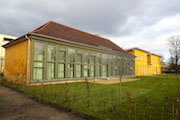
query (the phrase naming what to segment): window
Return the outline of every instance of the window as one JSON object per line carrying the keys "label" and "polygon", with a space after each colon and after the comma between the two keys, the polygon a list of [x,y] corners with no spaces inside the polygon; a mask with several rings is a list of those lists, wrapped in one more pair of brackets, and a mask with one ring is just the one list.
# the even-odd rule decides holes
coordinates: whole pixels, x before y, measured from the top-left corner
{"label": "window", "polygon": [[58,78],[65,78],[65,64],[59,63],[58,66]]}
{"label": "window", "polygon": [[84,77],[89,77],[89,52],[86,51],[84,55]]}
{"label": "window", "polygon": [[96,60],[96,56],[92,55],[91,58],[91,77],[95,77],[95,66]]}
{"label": "window", "polygon": [[[121,61],[122,61],[121,57],[118,56],[117,59],[118,59],[118,63],[115,65],[119,66],[117,67],[118,71],[117,69],[118,72],[117,75],[123,74],[122,73],[121,66],[122,68]],[[127,58],[126,61],[124,62],[127,62]],[[125,69],[124,68],[124,70],[125,70]]]}
{"label": "window", "polygon": [[97,66],[96,76],[99,77],[101,76],[101,54],[98,53],[97,55],[97,59],[96,68]]}
{"label": "window", "polygon": [[35,62],[34,65],[33,78],[33,80],[42,80],[43,78],[43,63],[41,62]]}
{"label": "window", "polygon": [[109,71],[109,76],[112,76],[113,74],[113,60],[112,55],[109,55],[109,63],[108,68],[109,66],[108,71],[109,69],[108,73]]}
{"label": "window", "polygon": [[82,65],[77,64],[76,67],[76,77],[81,78],[82,76]]}
{"label": "window", "polygon": [[55,63],[47,63],[47,78],[48,80],[55,79]]}
{"label": "window", "polygon": [[43,66],[44,56],[44,44],[39,42],[35,42],[35,46],[34,57],[34,64],[33,68],[34,66],[33,73],[33,80],[41,80],[45,78],[43,77],[44,75],[44,66],[43,68],[44,64]]}
{"label": "window", "polygon": [[55,69],[56,55],[56,46],[54,45],[48,45],[47,52],[47,78],[48,80],[55,79]]}
{"label": "window", "polygon": [[68,49],[68,78],[73,78],[74,76],[74,69],[75,55],[75,49],[69,48]]}
{"label": "window", "polygon": [[107,54],[103,54],[102,59],[102,75],[103,77],[107,77],[108,73],[108,55]]}
{"label": "window", "polygon": [[65,71],[66,59],[66,48],[60,46],[58,50],[58,78],[60,79],[61,78],[65,78],[65,73],[66,75]]}
{"label": "window", "polygon": [[68,64],[68,76],[69,78],[73,78],[74,76],[74,64]]}
{"label": "window", "polygon": [[75,62],[75,50],[71,48],[68,48],[68,62],[70,63]]}
{"label": "window", "polygon": [[42,43],[35,42],[35,47],[34,60],[37,61],[43,61],[44,59],[44,44]]}
{"label": "window", "polygon": [[102,75],[103,77],[107,77],[107,65],[102,65]]}
{"label": "window", "polygon": [[80,53],[77,54],[77,58],[76,71],[76,77],[78,77],[78,78],[82,77],[82,54]]}
{"label": "window", "polygon": [[115,56],[113,56],[113,64],[114,62],[113,71],[113,75],[116,76],[117,74],[117,65],[116,67],[117,61],[117,57]]}
{"label": "window", "polygon": [[66,60],[66,49],[62,47],[59,47],[58,53],[58,57],[60,58],[58,58],[59,62],[63,62],[63,64]]}

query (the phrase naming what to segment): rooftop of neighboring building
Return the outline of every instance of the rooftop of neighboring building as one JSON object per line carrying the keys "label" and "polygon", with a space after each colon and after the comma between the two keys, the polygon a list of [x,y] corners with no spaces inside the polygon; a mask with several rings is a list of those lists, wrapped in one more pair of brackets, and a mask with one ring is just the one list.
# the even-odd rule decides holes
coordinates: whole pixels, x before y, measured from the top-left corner
{"label": "rooftop of neighboring building", "polygon": [[128,53],[130,51],[137,50],[142,51],[148,53],[148,56],[153,55],[160,57],[162,57],[160,55],[156,54],[150,52],[137,47],[135,47],[133,48],[127,49]]}
{"label": "rooftop of neighboring building", "polygon": [[17,38],[17,37],[3,34],[0,34],[0,44],[3,45]]}
{"label": "rooftop of neighboring building", "polygon": [[147,54],[149,55],[153,55],[155,56],[162,57],[160,55],[152,53]]}
{"label": "rooftop of neighboring building", "polygon": [[133,48],[127,49],[127,51],[139,50],[144,52],[149,53],[148,51],[141,49],[137,47],[135,47]]}

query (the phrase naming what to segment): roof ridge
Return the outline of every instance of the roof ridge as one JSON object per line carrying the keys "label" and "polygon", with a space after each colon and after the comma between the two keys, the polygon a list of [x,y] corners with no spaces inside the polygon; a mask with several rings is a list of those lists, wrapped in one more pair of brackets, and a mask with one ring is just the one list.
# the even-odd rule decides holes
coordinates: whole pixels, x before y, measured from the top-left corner
{"label": "roof ridge", "polygon": [[31,33],[37,32],[43,29],[53,21],[50,21],[48,22],[36,29],[30,32]]}
{"label": "roof ridge", "polygon": [[79,29],[71,27],[67,25],[61,24],[57,22],[53,21],[49,21],[49,22],[53,22],[53,23],[67,27],[81,32],[91,35],[97,37],[107,40],[109,40],[110,42],[110,40],[101,36],[96,36],[96,34],[88,33],[90,32],[83,31]]}

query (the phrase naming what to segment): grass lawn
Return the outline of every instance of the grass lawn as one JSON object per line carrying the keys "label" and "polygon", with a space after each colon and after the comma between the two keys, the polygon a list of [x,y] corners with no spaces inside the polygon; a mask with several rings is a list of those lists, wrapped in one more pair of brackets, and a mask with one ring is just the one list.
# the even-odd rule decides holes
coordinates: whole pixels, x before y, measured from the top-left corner
{"label": "grass lawn", "polygon": [[80,83],[73,83],[53,85],[31,86],[26,87],[26,86],[16,84],[5,81],[1,79],[0,84],[12,87],[28,94],[40,100],[47,101],[59,106],[70,109],[74,112],[82,113],[91,116],[102,119],[110,119],[108,120],[117,119],[138,119],[136,120],[149,119],[157,120],[160,119],[171,119],[175,113],[176,108],[179,104],[177,100],[180,93],[180,75],[160,75],[156,76],[136,77],[140,80],[130,82],[122,83],[122,99],[120,102],[119,91],[120,91],[119,84],[103,85],[102,84],[88,83],[88,84],[84,82]]}

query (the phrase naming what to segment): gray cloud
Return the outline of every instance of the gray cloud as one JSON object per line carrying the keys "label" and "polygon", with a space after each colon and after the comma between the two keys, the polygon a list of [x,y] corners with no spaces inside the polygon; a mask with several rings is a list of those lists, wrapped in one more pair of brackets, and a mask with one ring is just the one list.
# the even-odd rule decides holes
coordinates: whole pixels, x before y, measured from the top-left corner
{"label": "gray cloud", "polygon": [[[9,35],[20,36],[35,29],[50,20],[53,20],[61,23],[67,25],[89,32],[96,34],[97,33],[103,36],[107,36],[110,38],[117,38],[112,41],[121,46],[122,42],[126,37],[126,42],[130,46],[134,47],[139,45],[141,47],[147,46],[147,50],[152,48],[150,46],[149,49],[147,43],[151,41],[152,42],[152,46],[156,46],[160,45],[161,37],[164,39],[163,35],[166,36],[175,34],[179,34],[180,22],[178,22],[179,18],[180,12],[180,7],[179,0],[115,0],[76,0],[25,0],[1,0],[0,7],[0,33]],[[165,24],[172,21],[167,21],[163,24],[161,23],[164,19],[173,18],[177,20],[171,22],[177,22],[168,26]],[[163,50],[158,48],[157,47],[157,51],[165,51]]]}
{"label": "gray cloud", "polygon": [[21,35],[26,33],[32,30],[46,22],[50,20],[54,20],[83,30],[95,33],[112,35],[116,35],[118,36],[123,34],[128,35],[138,31],[142,30],[142,28],[146,26],[150,26],[160,20],[164,17],[174,15],[178,13],[180,8],[177,0],[150,0],[119,0],[121,1],[113,0],[109,1],[99,0],[90,0],[86,1],[82,0],[50,0],[52,1],[46,0],[25,0],[1,0],[0,11],[1,32],[7,34],[17,35]]}

